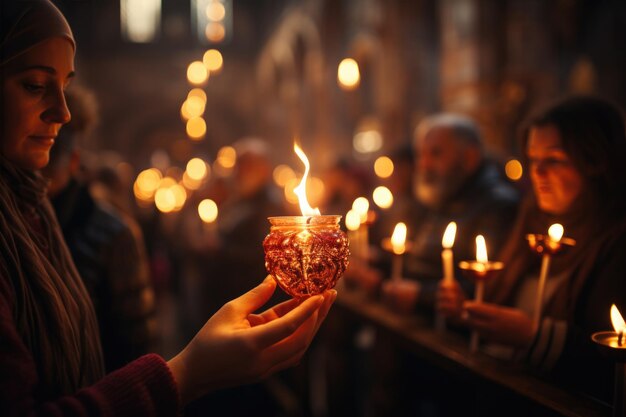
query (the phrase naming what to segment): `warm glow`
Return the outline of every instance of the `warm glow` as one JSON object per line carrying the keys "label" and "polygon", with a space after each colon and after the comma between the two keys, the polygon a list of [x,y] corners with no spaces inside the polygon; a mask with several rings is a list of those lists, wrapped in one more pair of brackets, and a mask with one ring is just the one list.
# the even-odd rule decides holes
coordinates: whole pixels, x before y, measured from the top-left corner
{"label": "warm glow", "polygon": [[[442,243],[443,248],[447,249],[451,249],[453,247],[455,239],[456,232],[457,230],[457,226],[455,222],[450,222],[446,228],[443,236]],[[483,241],[484,243],[484,238]]]}
{"label": "warm glow", "polygon": [[477,237],[476,235],[476,260],[479,262],[483,263],[487,263],[488,262],[488,258],[486,244],[484,237],[482,235],[478,235]]}
{"label": "warm glow", "polygon": [[289,179],[284,187],[284,194],[287,201],[291,204],[297,204],[299,203],[298,196],[295,194],[294,189],[298,186],[299,182],[299,181],[294,175],[294,178]]}
{"label": "warm glow", "polygon": [[172,189],[168,187],[169,188],[160,188],[156,191],[155,198],[155,204],[158,210],[164,213],[168,213],[173,211],[176,206],[176,197]]}
{"label": "warm glow", "polygon": [[192,97],[196,97],[201,99],[202,101],[206,103],[207,99],[207,97],[206,93],[203,89],[199,88],[193,88],[188,94],[188,99]]}
{"label": "warm glow", "polygon": [[520,180],[523,174],[523,169],[522,165],[519,160],[514,159],[510,159],[505,165],[505,172],[507,177],[512,180],[516,181]]}
{"label": "warm glow", "polygon": [[234,167],[236,163],[237,154],[235,149],[231,146],[224,146],[219,150],[217,155],[216,162],[220,165],[225,168],[230,169]]}
{"label": "warm glow", "polygon": [[205,101],[201,97],[193,96],[187,99],[184,104],[188,118],[199,117],[204,113],[205,107]]}
{"label": "warm glow", "polygon": [[220,21],[224,19],[226,12],[224,5],[217,1],[213,1],[207,5],[206,10],[206,15],[208,20],[215,21]]}
{"label": "warm glow", "polygon": [[183,186],[179,184],[176,184],[169,188],[172,193],[173,193],[175,202],[174,208],[174,212],[179,210],[183,207],[185,203],[187,198],[187,194]]}
{"label": "warm glow", "polygon": [[381,178],[387,178],[392,175],[394,170],[394,166],[393,162],[390,158],[385,156],[380,156],[382,157],[377,158],[374,164],[374,170],[377,176]]}
{"label": "warm glow", "polygon": [[309,197],[309,202],[312,204],[317,206],[323,199],[325,188],[323,181],[319,178],[315,177],[311,177],[307,182],[307,194]]}
{"label": "warm glow", "polygon": [[393,233],[391,237],[391,241],[392,249],[395,254],[400,255],[405,252],[405,244],[407,233],[407,228],[404,223],[400,222],[395,227]]}
{"label": "warm glow", "polygon": [[273,178],[276,184],[280,187],[285,187],[289,181],[295,178],[296,176],[293,170],[287,165],[282,164],[275,167],[273,171]]}
{"label": "warm glow", "polygon": [[380,150],[383,144],[383,139],[381,134],[378,130],[372,129],[360,131],[354,135],[353,142],[353,146],[355,150],[359,153],[365,154],[370,153],[376,152]]}
{"label": "warm glow", "polygon": [[167,176],[161,180],[159,186],[160,189],[170,188],[171,187],[176,184],[177,184],[176,180],[174,178]]}
{"label": "warm glow", "polygon": [[193,179],[189,176],[187,172],[184,172],[183,175],[182,179],[182,183],[185,188],[189,190],[196,190],[200,188],[203,182],[204,181],[200,180]]}
{"label": "warm glow", "polygon": [[379,186],[374,190],[373,195],[373,200],[376,205],[383,209],[387,209],[393,205],[393,196],[391,192],[387,187],[383,186]]}
{"label": "warm glow", "polygon": [[306,193],[306,189],[307,179],[309,174],[310,166],[309,161],[306,155],[298,145],[294,142],[294,150],[295,152],[303,163],[305,167],[305,170],[302,178],[298,186],[293,190],[298,197],[300,208],[303,216],[321,215],[321,214],[318,208],[312,208],[309,204]]}
{"label": "warm glow", "polygon": [[548,231],[548,234],[551,240],[558,242],[560,241],[564,233],[564,229],[562,225],[557,223],[552,225],[551,225]]}
{"label": "warm glow", "polygon": [[120,12],[122,33],[126,39],[132,42],[141,43],[149,42],[155,39],[159,31],[161,18],[161,0],[121,0],[120,5]]}
{"label": "warm glow", "polygon": [[201,61],[194,61],[188,66],[187,73],[187,78],[190,83],[198,85],[205,83],[209,77],[209,73],[207,69]]}
{"label": "warm glow", "polygon": [[203,56],[203,62],[205,66],[209,71],[214,72],[218,72],[222,67],[223,63],[223,59],[222,55],[218,50],[214,49],[208,49]]}
{"label": "warm glow", "polygon": [[186,128],[187,135],[192,139],[197,140],[202,138],[206,133],[207,128],[206,123],[202,117],[192,117],[187,121]]}
{"label": "warm glow", "polygon": [[353,210],[349,210],[346,215],[345,220],[345,224],[347,229],[351,231],[355,231],[359,229],[360,225],[360,217],[359,213]]}
{"label": "warm glow", "polygon": [[225,28],[223,24],[215,22],[211,22],[206,25],[205,31],[205,35],[208,40],[215,43],[221,42],[225,37]]}
{"label": "warm glow", "polygon": [[611,308],[611,319],[615,332],[619,333],[622,332],[626,332],[626,324],[618,309],[614,303]]}
{"label": "warm glow", "polygon": [[218,215],[218,209],[217,205],[213,200],[209,199],[204,199],[199,203],[198,207],[198,211],[199,215],[203,222],[207,223],[211,223],[215,221]]}
{"label": "warm glow", "polygon": [[151,196],[156,190],[159,186],[162,176],[160,171],[154,168],[150,168],[141,172],[138,176],[136,180],[137,185],[139,189],[143,193],[149,194]]}
{"label": "warm glow", "polygon": [[364,197],[359,197],[353,201],[352,210],[356,211],[359,214],[361,223],[365,223],[367,221],[367,217],[369,208],[369,201]]}
{"label": "warm glow", "polygon": [[202,180],[206,177],[207,173],[207,165],[202,159],[198,158],[193,158],[186,164],[186,172],[191,179],[196,180]]}
{"label": "warm glow", "polygon": [[180,114],[182,119],[185,121],[187,121],[191,116],[188,110],[187,109],[187,101],[185,100],[181,106]]}
{"label": "warm glow", "polygon": [[347,90],[351,90],[355,88],[359,85],[360,80],[360,76],[358,64],[353,58],[347,58],[342,60],[338,68],[338,74],[337,76],[339,84],[342,88]]}

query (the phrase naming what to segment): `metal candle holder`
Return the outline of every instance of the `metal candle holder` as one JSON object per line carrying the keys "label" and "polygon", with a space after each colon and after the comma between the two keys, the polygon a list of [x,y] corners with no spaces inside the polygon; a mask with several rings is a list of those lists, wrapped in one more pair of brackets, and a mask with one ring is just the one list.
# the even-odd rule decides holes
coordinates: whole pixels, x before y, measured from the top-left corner
{"label": "metal candle holder", "polygon": [[529,244],[530,249],[535,253],[542,256],[542,262],[540,272],[537,295],[533,317],[533,323],[535,328],[537,328],[541,319],[544,294],[545,285],[547,278],[550,264],[551,256],[559,254],[564,250],[577,244],[574,239],[563,237],[559,240],[555,240],[544,234],[527,234],[526,238]]}
{"label": "metal candle holder", "polygon": [[595,343],[602,354],[615,362],[615,380],[613,402],[613,417],[622,417],[626,415],[626,397],[624,394],[626,375],[626,335],[612,331],[603,331],[592,334],[591,339]]}
{"label": "metal candle holder", "polygon": [[[504,268],[504,263],[497,261],[479,262],[481,261],[460,261],[459,267],[465,276],[472,280],[476,283],[475,290],[475,301],[482,304],[484,292],[484,284],[485,280],[489,279],[498,272]],[[477,332],[473,331],[471,336],[470,345],[470,352],[474,353],[477,351],[479,343],[479,336]]]}

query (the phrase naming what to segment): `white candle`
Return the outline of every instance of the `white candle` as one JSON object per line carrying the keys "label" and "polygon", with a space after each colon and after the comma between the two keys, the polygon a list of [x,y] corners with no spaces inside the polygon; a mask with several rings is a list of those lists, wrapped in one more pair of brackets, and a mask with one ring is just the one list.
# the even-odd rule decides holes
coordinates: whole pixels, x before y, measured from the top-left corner
{"label": "white candle", "polygon": [[353,210],[350,210],[346,215],[345,220],[345,224],[348,231],[348,238],[350,243],[350,247],[352,254],[356,257],[361,258],[361,245],[359,239],[360,236],[358,231],[360,226],[360,221],[359,214]]}
{"label": "white candle", "polygon": [[[487,252],[485,239],[481,234],[476,237],[476,253],[477,267],[479,271],[483,272],[487,270],[488,257]],[[484,291],[484,281],[479,278],[476,283],[475,292],[475,303],[482,303]],[[479,334],[474,330],[471,335],[470,346],[470,350],[473,354],[477,351],[479,343]]]}
{"label": "white candle", "polygon": [[353,201],[352,210],[359,214],[360,226],[358,230],[358,234],[359,252],[361,258],[367,260],[369,256],[369,235],[367,225],[367,220],[369,208],[369,201],[364,197],[359,197]]}
{"label": "white candle", "polygon": [[400,281],[402,278],[402,257],[406,249],[405,242],[406,242],[407,228],[404,223],[400,222],[395,227],[393,233],[391,237],[391,244],[393,253],[392,268],[392,281]]}
{"label": "white candle", "polygon": [[455,236],[457,227],[455,222],[450,222],[445,230],[442,242],[443,249],[441,254],[443,267],[444,276],[443,278],[445,282],[449,283],[454,280],[454,270],[453,255],[452,248],[454,244]]}
{"label": "white candle", "polygon": [[[543,256],[541,266],[534,312],[533,317],[533,324],[535,329],[538,328],[542,314],[544,293],[551,260],[550,254],[546,252]],[[553,242],[559,243],[564,233],[564,229],[563,226],[557,223],[550,226],[548,233],[549,239]]]}

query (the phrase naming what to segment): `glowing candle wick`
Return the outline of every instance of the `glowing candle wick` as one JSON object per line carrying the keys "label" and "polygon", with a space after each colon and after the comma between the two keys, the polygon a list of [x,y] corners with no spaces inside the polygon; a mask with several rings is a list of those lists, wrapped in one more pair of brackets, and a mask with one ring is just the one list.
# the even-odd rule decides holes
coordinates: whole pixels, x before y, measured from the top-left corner
{"label": "glowing candle wick", "polygon": [[620,331],[618,335],[618,346],[622,346],[623,342],[624,331]]}

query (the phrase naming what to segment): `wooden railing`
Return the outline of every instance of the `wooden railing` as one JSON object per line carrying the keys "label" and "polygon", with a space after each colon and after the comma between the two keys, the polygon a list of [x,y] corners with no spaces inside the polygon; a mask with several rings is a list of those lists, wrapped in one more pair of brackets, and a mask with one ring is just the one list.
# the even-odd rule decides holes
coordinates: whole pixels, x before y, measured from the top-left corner
{"label": "wooden railing", "polygon": [[611,406],[563,388],[531,374],[519,365],[500,360],[480,352],[471,354],[468,347],[468,340],[461,335],[450,331],[440,333],[435,331],[431,322],[424,317],[417,315],[402,315],[394,313],[380,303],[373,301],[356,291],[342,290],[339,294],[335,307],[358,317],[367,323],[392,334],[403,347],[419,358],[447,371],[493,383],[518,395],[551,413],[574,417],[606,417],[611,415]]}

